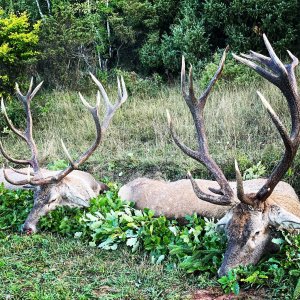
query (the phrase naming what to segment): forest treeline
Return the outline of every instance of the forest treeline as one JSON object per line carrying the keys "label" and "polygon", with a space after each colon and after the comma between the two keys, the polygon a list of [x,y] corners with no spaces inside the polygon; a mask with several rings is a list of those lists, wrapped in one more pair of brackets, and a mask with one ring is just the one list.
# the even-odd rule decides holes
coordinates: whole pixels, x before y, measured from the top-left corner
{"label": "forest treeline", "polygon": [[31,76],[45,80],[46,86],[57,87],[77,88],[84,85],[85,74],[90,71],[96,74],[104,81],[108,75],[127,71],[133,76],[156,76],[171,81],[178,75],[181,56],[185,55],[187,61],[201,70],[210,62],[217,61],[218,53],[229,44],[233,52],[263,49],[261,34],[266,33],[279,54],[285,57],[285,49],[289,49],[296,55],[300,55],[300,5],[298,0],[149,0],[84,0],[80,1],[66,0],[0,0],[0,92],[9,91],[16,80],[24,80]]}

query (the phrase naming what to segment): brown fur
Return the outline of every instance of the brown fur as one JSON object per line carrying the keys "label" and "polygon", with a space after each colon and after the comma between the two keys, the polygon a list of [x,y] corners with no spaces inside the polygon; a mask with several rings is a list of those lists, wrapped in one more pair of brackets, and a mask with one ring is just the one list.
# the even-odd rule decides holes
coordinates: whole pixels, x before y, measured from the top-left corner
{"label": "brown fur", "polygon": [[[145,208],[149,208],[155,211],[156,215],[164,215],[169,218],[179,218],[196,213],[201,216],[219,219],[224,216],[226,212],[230,209],[230,206],[222,206],[209,203],[198,198],[194,192],[190,180],[186,179],[180,180],[173,182],[169,182],[144,178],[138,178],[123,186],[119,191],[119,195],[122,199],[135,202],[137,208],[141,209]],[[300,217],[300,204],[297,196],[293,188],[288,184],[281,181],[276,187],[267,202],[271,204],[277,204],[289,211]],[[244,180],[244,189],[246,194],[257,192],[261,186],[265,183],[265,179]],[[209,190],[208,187],[219,189],[218,183],[214,181],[198,179],[197,182],[201,189],[207,193],[212,194]],[[236,193],[236,182],[229,182],[232,188]],[[235,204],[240,203],[237,199]]]}

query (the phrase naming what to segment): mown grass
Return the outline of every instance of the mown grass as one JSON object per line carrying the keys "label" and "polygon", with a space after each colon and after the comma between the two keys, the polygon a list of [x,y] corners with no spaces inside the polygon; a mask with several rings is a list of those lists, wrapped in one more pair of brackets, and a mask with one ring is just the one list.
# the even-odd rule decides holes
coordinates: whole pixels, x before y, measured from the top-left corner
{"label": "mown grass", "polygon": [[32,236],[24,236],[8,233],[7,237],[0,240],[0,299],[35,299],[39,300],[58,299],[139,299],[192,299],[192,294],[196,287],[205,287],[214,283],[203,276],[202,282],[197,281],[197,276],[190,276],[179,270],[173,268],[169,270],[162,265],[151,264],[147,256],[133,254],[125,248],[115,251],[107,251],[89,247],[81,242],[72,239],[50,234],[39,234]]}

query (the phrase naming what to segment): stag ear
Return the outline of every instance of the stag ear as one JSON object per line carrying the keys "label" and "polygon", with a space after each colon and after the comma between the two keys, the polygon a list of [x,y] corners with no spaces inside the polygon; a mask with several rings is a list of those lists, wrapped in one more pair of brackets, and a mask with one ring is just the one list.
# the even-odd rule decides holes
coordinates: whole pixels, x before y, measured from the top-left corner
{"label": "stag ear", "polygon": [[300,218],[284,209],[276,205],[274,205],[270,207],[269,214],[270,225],[275,227],[278,228],[290,230],[300,229]]}
{"label": "stag ear", "polygon": [[103,194],[105,191],[109,190],[109,187],[105,184],[101,182],[98,182],[99,190],[99,194]]}
{"label": "stag ear", "polygon": [[231,210],[227,212],[224,217],[220,219],[216,225],[217,225],[217,229],[218,231],[222,231],[226,228],[228,223],[229,223],[231,219],[233,214]]}

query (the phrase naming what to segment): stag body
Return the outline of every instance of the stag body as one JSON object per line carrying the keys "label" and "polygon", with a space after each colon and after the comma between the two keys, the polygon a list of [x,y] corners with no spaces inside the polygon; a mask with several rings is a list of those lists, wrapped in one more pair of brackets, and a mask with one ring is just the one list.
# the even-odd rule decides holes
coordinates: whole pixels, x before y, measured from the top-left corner
{"label": "stag body", "polygon": [[[184,179],[172,182],[168,182],[161,180],[157,180],[146,178],[138,178],[121,187],[118,195],[122,200],[133,201],[138,209],[148,208],[154,211],[156,216],[164,215],[169,218],[182,219],[187,215],[191,215],[195,213],[200,216],[219,220],[239,202],[237,195],[236,182],[228,182],[235,195],[232,205],[228,206],[221,206],[201,200],[196,195],[189,179]],[[297,196],[293,188],[288,183],[280,181],[268,201],[269,202],[280,204],[287,210],[292,211],[296,211],[300,218],[300,204]],[[265,184],[266,179],[254,179],[244,181],[244,188],[246,193],[255,193],[261,185]],[[197,179],[196,182],[204,192],[213,195],[209,188],[217,189],[219,187],[216,181]]]}
{"label": "stag body", "polygon": [[[33,84],[32,80],[26,96],[22,94],[16,84],[17,95],[23,105],[26,113],[27,126],[24,133],[16,129],[7,115],[2,98],[1,104],[2,110],[9,125],[12,131],[26,142],[31,152],[31,158],[26,160],[14,159],[5,152],[2,144],[0,141],[0,151],[6,159],[16,164],[24,165],[28,165],[29,169],[2,169],[2,178],[0,177],[1,182],[4,182],[5,187],[12,189],[16,189],[16,187],[27,188],[32,188],[34,191],[34,205],[23,226],[22,230],[28,233],[36,232],[39,218],[58,206],[85,207],[89,205],[89,200],[97,195],[107,189],[106,185],[96,181],[92,175],[86,172],[77,170],[93,153],[97,148],[101,141],[103,135],[108,127],[113,116],[117,109],[127,100],[127,92],[123,78],[118,79],[118,99],[116,103],[112,105],[101,83],[91,74],[93,80],[99,88],[97,95],[97,102],[94,108],[79,94],[81,100],[93,117],[96,129],[96,138],[94,142],[77,160],[73,160],[65,145],[62,140],[62,147],[70,163],[68,167],[64,170],[58,171],[52,171],[40,168],[38,160],[38,151],[32,133],[32,120],[30,108],[30,104],[32,99],[40,88],[41,83],[32,91]],[[100,101],[100,92],[105,103],[106,111],[102,124],[100,124],[98,109]]]}
{"label": "stag body", "polygon": [[[216,183],[210,182],[209,189],[199,181],[194,180],[190,173],[189,175],[195,195],[202,201],[201,208],[215,206],[211,208],[215,217],[223,213],[227,213],[218,223],[219,227],[225,229],[228,239],[228,243],[223,262],[218,272],[220,276],[226,274],[230,269],[240,265],[254,264],[258,262],[263,254],[271,248],[272,231],[279,228],[296,230],[300,228],[300,206],[297,196],[290,186],[280,181],[290,167],[298,149],[300,141],[300,102],[294,70],[298,63],[298,59],[288,51],[289,55],[292,60],[291,64],[285,65],[278,58],[265,35],[263,35],[264,41],[270,57],[251,51],[249,55],[233,56],[239,61],[253,69],[260,75],[279,88],[286,99],[289,107],[292,123],[290,135],[265,98],[258,92],[259,97],[267,110],[283,141],[285,147],[285,151],[280,161],[274,169],[269,178],[261,181],[249,181],[243,182],[237,163],[236,170],[237,185],[228,182],[222,171],[210,155],[205,130],[203,113],[210,91],[221,74],[224,65],[227,49],[224,53],[217,71],[206,89],[198,99],[195,95],[193,85],[192,66],[189,73],[189,88],[186,87],[185,62],[183,57],[181,73],[181,88],[184,99],[192,115],[196,131],[198,150],[191,149],[179,140],[174,130],[170,114],[167,113],[169,127],[173,140],[184,153],[204,165],[215,178]],[[184,207],[189,205],[190,198],[194,204],[195,197],[186,195],[188,199],[178,194],[172,199],[168,199],[169,204],[173,199],[174,206],[177,199]],[[140,185],[142,189],[153,189],[152,184],[146,186]],[[160,196],[160,200],[168,197]],[[186,200],[188,205],[182,204]]]}

